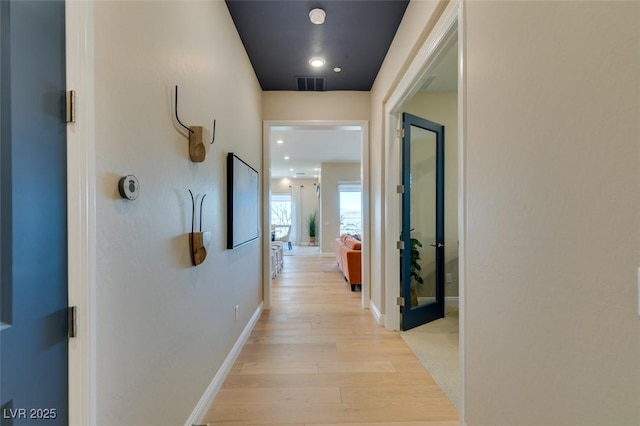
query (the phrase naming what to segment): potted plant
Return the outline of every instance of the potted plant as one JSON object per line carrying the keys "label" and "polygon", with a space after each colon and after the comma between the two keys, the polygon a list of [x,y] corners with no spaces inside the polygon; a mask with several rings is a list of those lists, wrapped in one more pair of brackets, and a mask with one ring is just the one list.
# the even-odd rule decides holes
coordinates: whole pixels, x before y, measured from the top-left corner
{"label": "potted plant", "polygon": [[316,241],[317,219],[317,211],[308,216],[307,223],[308,224],[309,240],[310,245],[315,245]]}

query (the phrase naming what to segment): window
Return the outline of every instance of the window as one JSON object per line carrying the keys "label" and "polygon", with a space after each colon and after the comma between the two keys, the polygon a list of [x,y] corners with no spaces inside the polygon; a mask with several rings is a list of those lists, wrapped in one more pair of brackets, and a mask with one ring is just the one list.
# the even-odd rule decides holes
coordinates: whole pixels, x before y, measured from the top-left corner
{"label": "window", "polygon": [[271,199],[271,223],[272,231],[275,232],[275,238],[283,237],[287,230],[292,224],[292,203],[291,194],[272,194]]}
{"label": "window", "polygon": [[340,219],[340,234],[362,234],[362,198],[361,185],[358,183],[342,183],[338,185],[339,197]]}

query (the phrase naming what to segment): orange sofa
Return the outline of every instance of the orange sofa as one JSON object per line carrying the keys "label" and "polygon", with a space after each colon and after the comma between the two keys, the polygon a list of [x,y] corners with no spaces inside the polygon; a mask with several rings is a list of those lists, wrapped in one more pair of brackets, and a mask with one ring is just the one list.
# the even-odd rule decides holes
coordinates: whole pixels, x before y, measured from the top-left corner
{"label": "orange sofa", "polygon": [[346,281],[351,285],[351,290],[355,292],[356,286],[361,285],[361,242],[352,236],[347,235],[345,234],[335,240],[336,259],[339,267],[343,273]]}

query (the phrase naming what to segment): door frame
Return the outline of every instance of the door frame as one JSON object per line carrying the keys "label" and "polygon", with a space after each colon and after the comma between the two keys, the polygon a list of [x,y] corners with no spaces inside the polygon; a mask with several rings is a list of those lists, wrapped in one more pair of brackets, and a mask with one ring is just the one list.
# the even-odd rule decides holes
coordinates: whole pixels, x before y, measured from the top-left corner
{"label": "door frame", "polygon": [[[387,195],[385,221],[385,241],[396,241],[400,232],[401,216],[401,204],[400,197],[396,192],[396,188],[401,182],[401,141],[398,137],[397,131],[402,128],[402,120],[401,116],[403,109],[422,85],[426,77],[451,46],[459,39],[458,62],[462,65],[461,50],[463,40],[459,35],[459,18],[461,2],[457,0],[452,0],[446,8],[438,22],[429,36],[408,68],[403,78],[393,92],[385,106],[385,127],[387,134],[385,141],[385,151],[386,155],[385,168],[385,191]],[[400,271],[398,251],[394,249],[385,251],[385,282],[392,285],[385,286],[385,306],[396,308],[396,299],[400,296],[400,287],[392,284],[398,282]],[[385,328],[392,330],[400,330],[400,320],[399,309],[386,309]],[[460,71],[458,78],[459,86],[458,94],[459,108],[459,129],[462,123],[460,111],[462,86]],[[463,133],[459,132],[459,148]],[[462,237],[460,237],[460,253],[462,250]],[[462,274],[460,274],[460,285],[462,285]]]}
{"label": "door frame", "polygon": [[[401,114],[403,127],[401,146],[402,163],[401,168],[401,182],[405,189],[401,196],[401,233],[404,244],[403,250],[399,251],[401,262],[401,296],[404,300],[403,306],[398,309],[402,311],[401,329],[405,331],[444,317],[445,300],[444,259],[445,229],[444,225],[445,219],[445,183],[444,172],[445,130],[444,125],[431,121],[426,118],[405,112]],[[435,269],[435,301],[424,305],[412,306],[412,298],[410,293],[411,271],[411,255],[406,255],[413,251],[411,243],[414,224],[411,218],[412,195],[411,180],[411,164],[413,144],[412,139],[412,128],[418,129],[435,134],[435,204],[434,209],[435,240],[433,246],[434,258],[427,256],[427,260],[434,259]],[[423,238],[425,252],[431,252],[426,242]],[[423,142],[429,144],[429,139]]]}
{"label": "door frame", "polygon": [[[401,174],[401,159],[400,142],[397,132],[402,126],[401,114],[403,109],[419,89],[425,79],[447,50],[457,40],[458,46],[458,182],[459,288],[459,344],[460,390],[459,415],[461,424],[466,424],[465,407],[465,383],[466,379],[465,358],[466,314],[465,310],[466,270],[466,184],[465,177],[466,129],[465,120],[466,78],[465,63],[466,41],[464,36],[466,0],[450,0],[430,33],[407,68],[405,73],[393,90],[384,106],[384,146],[385,160],[384,189],[385,195],[384,234],[383,241],[397,242],[401,224],[401,202],[396,190]],[[385,328],[392,330],[400,330],[400,312],[396,302],[400,294],[399,278],[400,274],[399,252],[394,248],[385,250],[384,255],[385,270],[384,275],[385,311]]]}
{"label": "door frame", "polygon": [[77,337],[69,340],[69,426],[97,424],[96,409],[96,279],[96,195],[95,157],[94,50],[94,22],[93,2],[65,0],[66,64],[67,90],[76,90],[76,103],[77,121],[67,125],[67,165],[68,219],[68,298],[70,306],[78,306],[77,317]]}
{"label": "door frame", "polygon": [[[262,236],[266,235],[265,230],[270,230],[270,203],[271,181],[269,173],[271,161],[271,150],[270,139],[272,127],[285,126],[302,127],[351,126],[358,126],[361,130],[361,173],[363,214],[362,215],[363,238],[362,251],[362,279],[361,304],[363,308],[370,308],[370,228],[370,192],[369,149],[369,121],[365,120],[264,120],[263,125],[263,154],[262,201],[263,205],[262,226]],[[271,289],[270,252],[270,238],[263,238],[263,306],[265,310],[271,309]]]}

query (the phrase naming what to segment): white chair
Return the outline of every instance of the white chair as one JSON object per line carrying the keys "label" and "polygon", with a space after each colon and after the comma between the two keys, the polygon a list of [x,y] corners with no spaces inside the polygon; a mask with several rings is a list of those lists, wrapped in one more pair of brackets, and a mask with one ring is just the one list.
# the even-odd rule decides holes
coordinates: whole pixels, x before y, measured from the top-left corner
{"label": "white chair", "polygon": [[278,272],[277,269],[277,264],[276,255],[277,257],[276,251],[277,251],[276,247],[272,246],[271,249],[270,263],[271,269],[271,278],[275,278]]}
{"label": "white chair", "polygon": [[[292,251],[292,244],[290,240],[291,226],[292,225],[276,225],[276,236],[274,241],[277,242],[287,243],[288,249]],[[280,236],[277,236],[278,232],[278,229],[283,230],[281,229],[285,229],[285,233]]]}
{"label": "white chair", "polygon": [[274,277],[282,271],[283,267],[283,251],[281,243],[272,243],[271,250],[271,265],[272,277]]}

